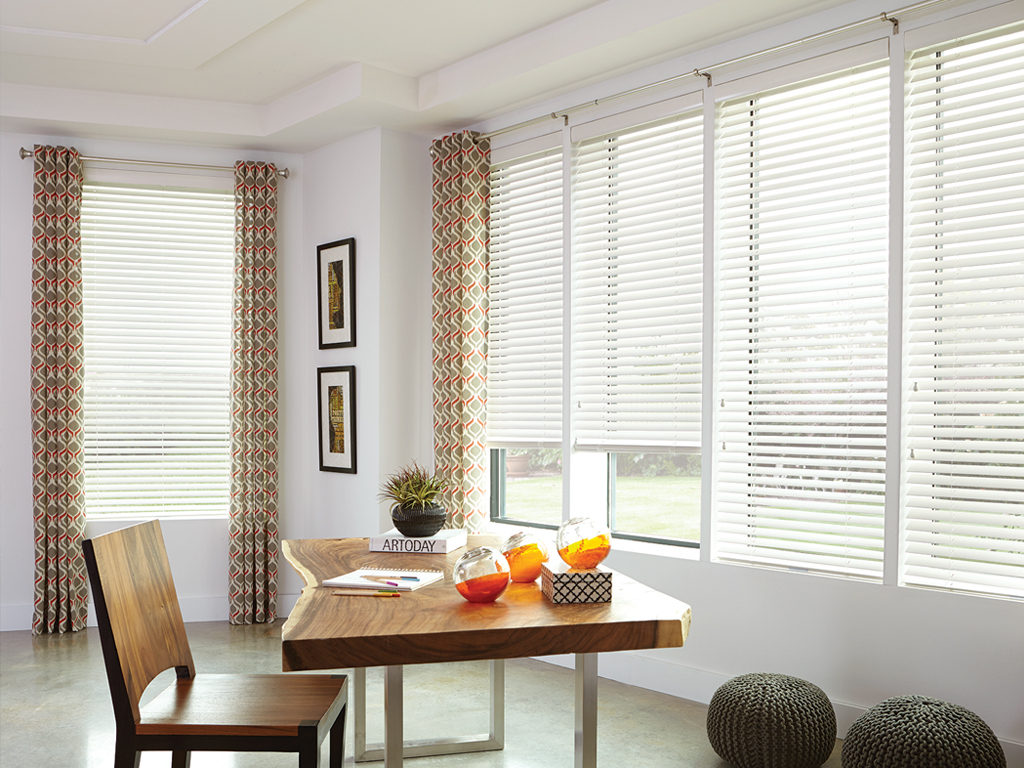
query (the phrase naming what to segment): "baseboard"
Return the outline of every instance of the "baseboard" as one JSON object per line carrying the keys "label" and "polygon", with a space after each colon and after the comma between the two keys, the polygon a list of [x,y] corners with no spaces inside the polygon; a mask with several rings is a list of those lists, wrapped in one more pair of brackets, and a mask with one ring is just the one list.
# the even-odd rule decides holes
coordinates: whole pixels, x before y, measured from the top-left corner
{"label": "baseboard", "polygon": [[[600,677],[702,703],[707,705],[719,686],[731,679],[732,675],[686,666],[660,657],[654,652],[629,652],[600,654],[597,670]],[[832,700],[836,713],[838,738],[844,738],[851,724],[866,712],[866,707]],[[1006,756],[1008,768],[1024,768],[1024,744],[1002,738],[998,738]],[[536,660],[570,668],[574,667],[574,658],[570,655],[537,657]]]}
{"label": "baseboard", "polygon": [[[183,618],[186,623],[214,621],[226,621],[228,617],[228,597],[224,594],[220,595],[178,597]],[[32,625],[33,604],[7,604],[0,607],[0,631],[9,631],[30,630]],[[281,618],[285,617],[290,613],[298,599],[298,594],[279,594],[278,599],[278,613]],[[87,626],[96,627],[94,604],[89,600]]]}

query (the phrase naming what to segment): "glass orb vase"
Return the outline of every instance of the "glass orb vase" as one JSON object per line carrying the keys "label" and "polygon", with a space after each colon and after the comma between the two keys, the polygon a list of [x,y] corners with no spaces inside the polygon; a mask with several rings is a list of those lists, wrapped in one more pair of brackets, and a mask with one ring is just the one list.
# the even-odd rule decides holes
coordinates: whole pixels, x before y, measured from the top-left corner
{"label": "glass orb vase", "polygon": [[498,549],[488,546],[481,546],[467,551],[457,560],[453,570],[453,581],[458,592],[467,600],[474,603],[485,603],[494,602],[505,590],[509,584],[510,570],[508,562]]}
{"label": "glass orb vase", "polygon": [[542,563],[548,560],[548,551],[543,541],[534,534],[526,531],[520,531],[511,535],[504,543],[501,548],[502,553],[508,561],[512,581],[520,583],[527,583],[535,581],[540,574]]}
{"label": "glass orb vase", "polygon": [[592,569],[605,559],[611,548],[611,535],[608,527],[586,517],[575,517],[562,524],[558,531],[556,542],[559,556],[573,569]]}

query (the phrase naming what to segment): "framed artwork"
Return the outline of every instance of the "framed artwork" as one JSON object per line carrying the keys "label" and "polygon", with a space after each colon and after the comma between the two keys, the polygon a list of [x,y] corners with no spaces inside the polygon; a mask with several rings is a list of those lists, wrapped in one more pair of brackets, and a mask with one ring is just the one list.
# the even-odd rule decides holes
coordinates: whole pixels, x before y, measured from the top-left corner
{"label": "framed artwork", "polygon": [[356,346],[355,324],[356,320],[355,301],[355,238],[348,238],[317,246],[318,284],[319,349]]}
{"label": "framed artwork", "polygon": [[356,412],[355,389],[355,366],[318,367],[318,398],[320,470],[356,474]]}

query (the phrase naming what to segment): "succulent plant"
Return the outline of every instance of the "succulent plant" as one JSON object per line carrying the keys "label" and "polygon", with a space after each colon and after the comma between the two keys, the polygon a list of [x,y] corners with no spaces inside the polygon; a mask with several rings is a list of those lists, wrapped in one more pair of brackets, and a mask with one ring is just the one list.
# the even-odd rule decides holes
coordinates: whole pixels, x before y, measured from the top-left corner
{"label": "succulent plant", "polygon": [[431,473],[414,461],[387,477],[382,484],[379,498],[383,501],[391,501],[393,507],[408,511],[425,509],[439,502],[441,493],[445,490],[445,483],[437,473]]}

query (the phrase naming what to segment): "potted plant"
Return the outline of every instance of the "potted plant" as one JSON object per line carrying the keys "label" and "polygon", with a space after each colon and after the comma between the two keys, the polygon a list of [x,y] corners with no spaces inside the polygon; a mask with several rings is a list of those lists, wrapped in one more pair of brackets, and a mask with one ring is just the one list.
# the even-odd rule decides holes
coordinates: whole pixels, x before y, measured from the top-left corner
{"label": "potted plant", "polygon": [[413,462],[387,477],[381,487],[380,500],[391,502],[391,515],[394,525],[403,535],[413,537],[431,536],[443,527],[447,517],[446,512],[439,502],[441,494],[445,489],[445,482],[435,473],[429,472],[417,463]]}

